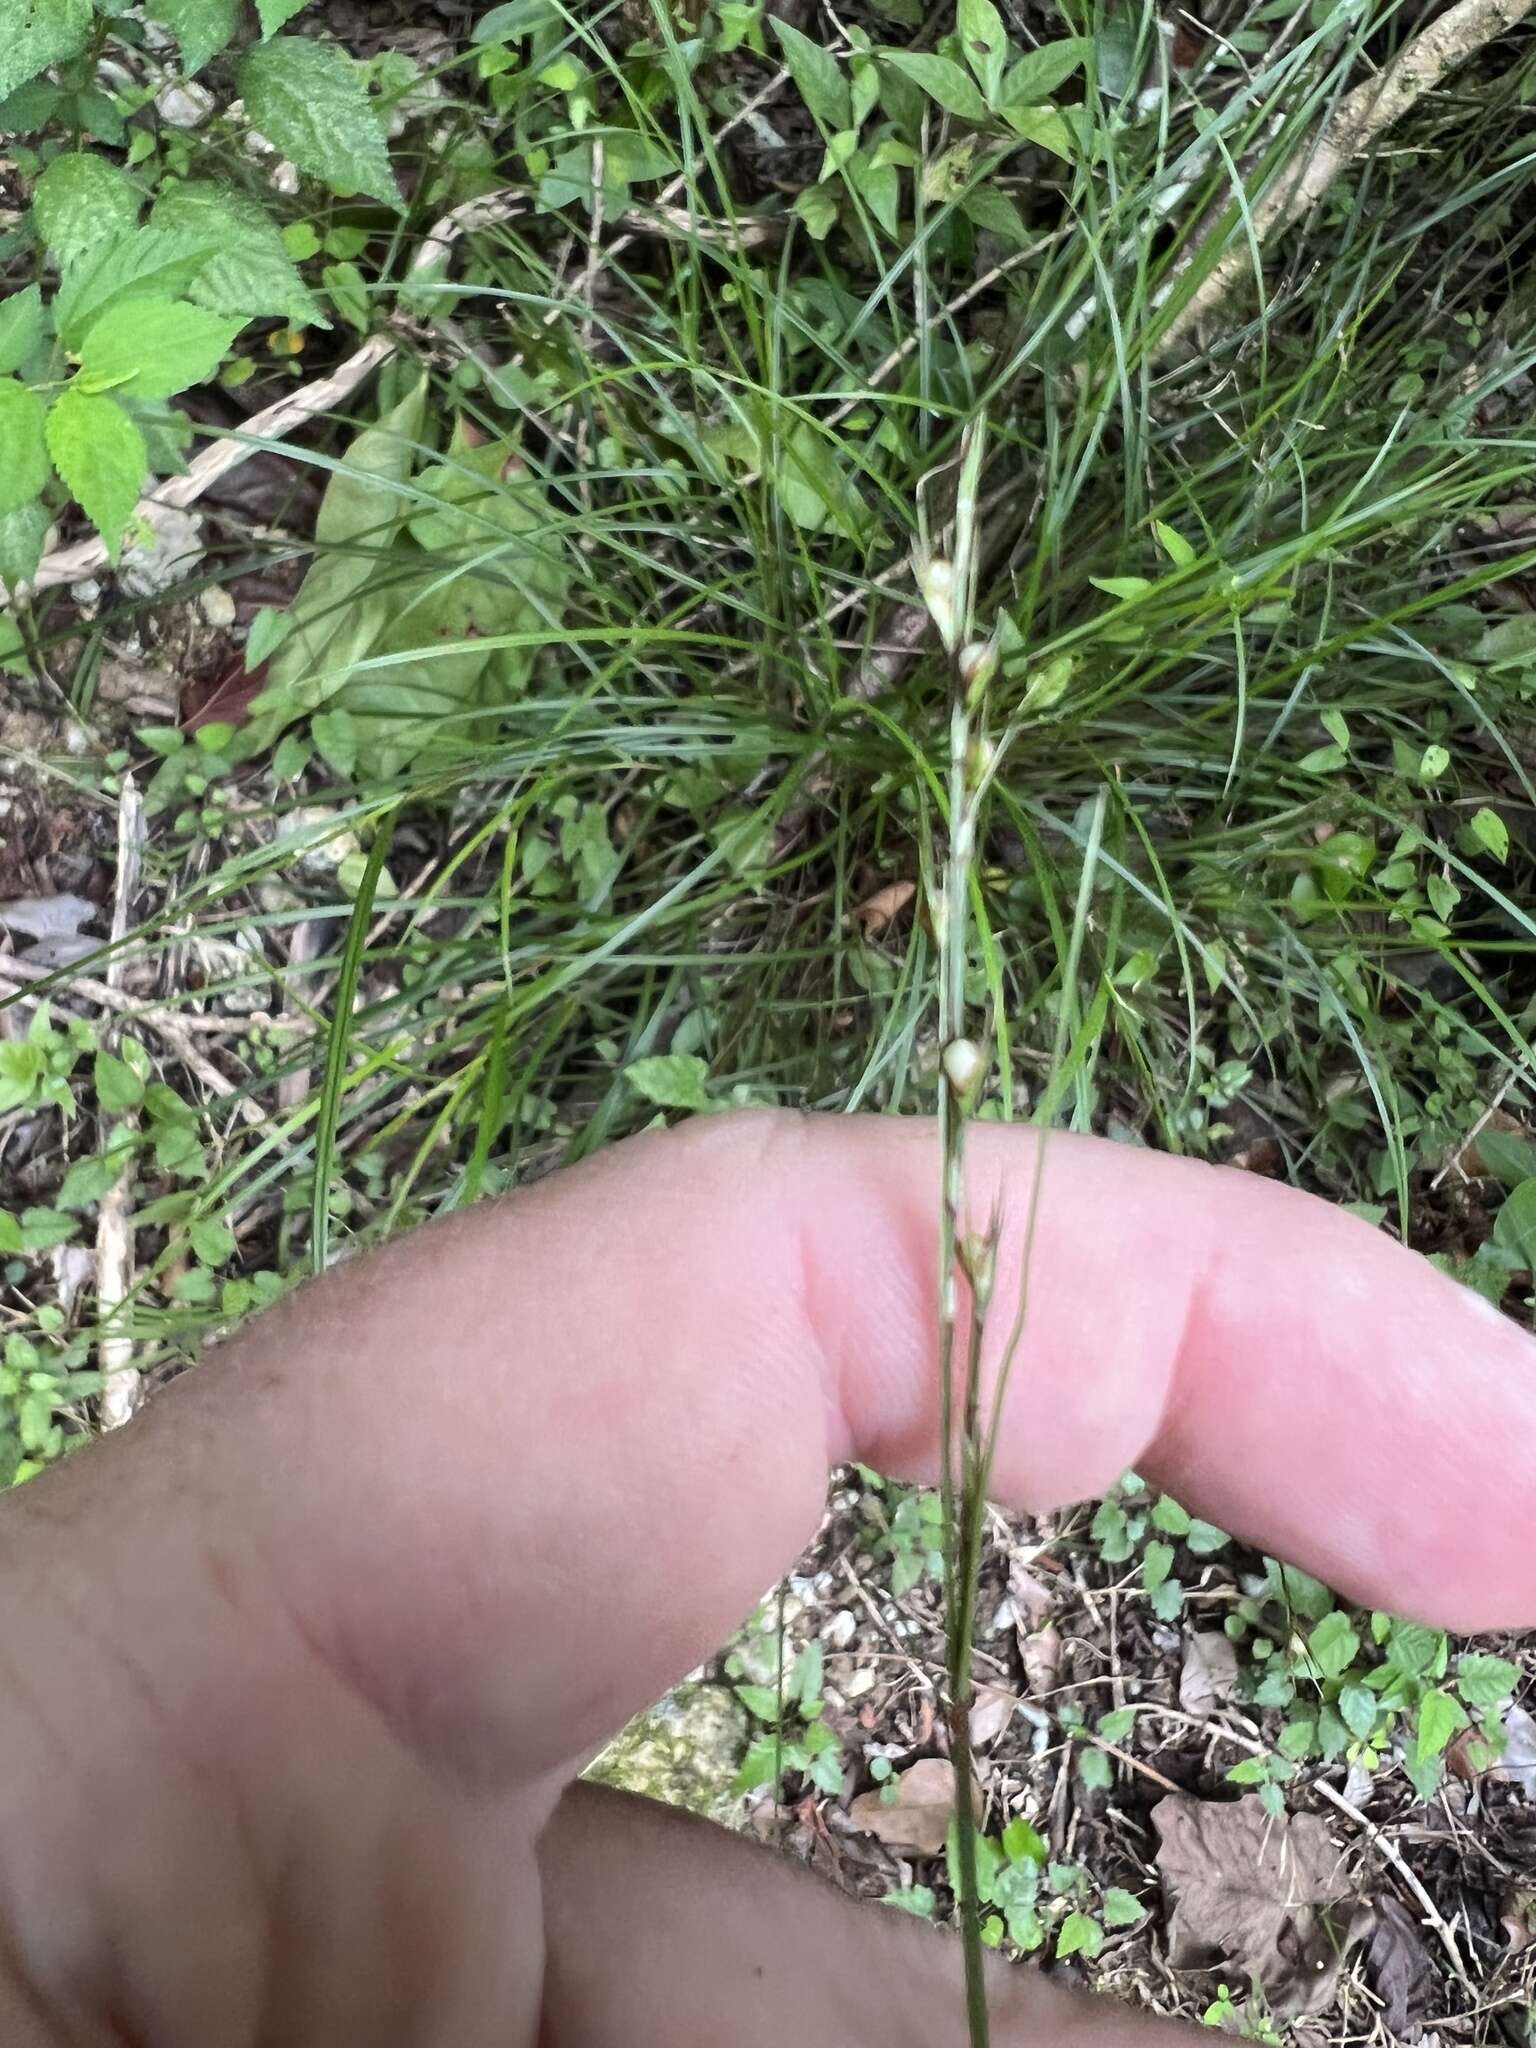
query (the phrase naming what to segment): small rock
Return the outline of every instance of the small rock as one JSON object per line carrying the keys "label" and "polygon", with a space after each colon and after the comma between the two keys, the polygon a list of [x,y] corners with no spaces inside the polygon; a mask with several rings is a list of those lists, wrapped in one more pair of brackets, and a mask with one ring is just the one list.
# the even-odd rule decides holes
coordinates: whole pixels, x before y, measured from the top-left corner
{"label": "small rock", "polygon": [[228,589],[221,585],[213,585],[202,592],[199,602],[204,617],[210,626],[221,629],[226,629],[234,624],[236,616],[236,603]]}
{"label": "small rock", "polygon": [[156,597],[185,581],[203,559],[202,519],[178,507],[157,507],[153,514],[153,532],[150,538],[132,541],[124,548],[118,571],[118,586],[128,595],[136,597]]}
{"label": "small rock", "polygon": [[169,127],[187,130],[194,129],[209,119],[216,105],[213,95],[195,82],[183,81],[168,85],[156,98],[155,105],[160,117]]}

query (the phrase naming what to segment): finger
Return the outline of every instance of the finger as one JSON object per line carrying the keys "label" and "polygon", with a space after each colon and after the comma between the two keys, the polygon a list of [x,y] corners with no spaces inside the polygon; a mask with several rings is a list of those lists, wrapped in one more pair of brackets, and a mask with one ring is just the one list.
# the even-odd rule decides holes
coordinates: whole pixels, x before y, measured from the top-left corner
{"label": "finger", "polygon": [[[768,1117],[710,1120],[622,1147],[513,1201],[474,1212],[304,1290],[163,1400],[132,1436],[34,1489],[36,1511],[95,1514],[97,1554],[134,1560],[115,1597],[154,1660],[192,1659],[207,1686],[208,1645],[172,1619],[197,1610],[168,1587],[207,1558],[290,1620],[306,1648],[397,1735],[466,1779],[558,1770],[716,1646],[815,1529],[828,1463],[855,1455],[899,1473],[931,1475],[936,1447],[937,1146],[923,1121]],[[1087,1139],[1050,1142],[1036,1244],[1024,1259],[1035,1137],[992,1126],[975,1132],[970,1193],[977,1218],[1002,1213],[995,1333],[1027,1281],[1029,1316],[1000,1435],[998,1493],[1033,1508],[1092,1493],[1136,1463],[1199,1510],[1369,1600],[1476,1627],[1536,1614],[1536,1554],[1517,1536],[1536,1507],[1536,1392],[1528,1340],[1414,1257],[1322,1204],[1255,1179]]]}
{"label": "finger", "polygon": [[[962,2048],[967,2032],[959,1943],[888,1907],[855,1901],[766,1849],[690,1815],[596,1786],[578,1785],[564,1796],[540,1845],[547,1941],[541,2040],[547,2048],[673,2048],[681,2041],[730,2041],[734,2048],[844,2048],[851,2042],[879,2043],[881,2048]],[[1035,1969],[997,1962],[989,1975],[990,2038],[1001,2048],[1179,2048],[1199,2035],[1052,1984]]]}

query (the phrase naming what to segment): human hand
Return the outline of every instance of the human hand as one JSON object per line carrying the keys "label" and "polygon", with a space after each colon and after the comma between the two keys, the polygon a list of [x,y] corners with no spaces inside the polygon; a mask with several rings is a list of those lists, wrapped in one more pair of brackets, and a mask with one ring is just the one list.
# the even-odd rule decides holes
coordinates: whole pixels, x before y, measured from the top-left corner
{"label": "human hand", "polygon": [[[841,1902],[764,1852],[640,1802],[565,1788],[602,1740],[722,1641],[816,1528],[829,1465],[855,1456],[899,1476],[932,1478],[936,1454],[937,1149],[928,1123],[756,1115],[654,1135],[336,1271],[267,1314],[122,1434],[0,1502],[0,2040],[9,2048],[108,2043],[160,2048],[687,2047],[693,2043],[960,2043],[955,1947],[904,1919]],[[1053,1139],[1030,1275],[1030,1316],[1001,1431],[997,1493],[1035,1511],[1101,1490],[1132,1465],[1206,1515],[1368,1601],[1470,1629],[1536,1616],[1536,1382],[1529,1340],[1490,1309],[1363,1225],[1273,1184],[1091,1140]],[[979,1217],[1004,1199],[994,1329],[1010,1323],[1035,1137],[981,1126],[971,1133],[971,1200]],[[1143,2024],[1004,1968],[995,1999],[999,2043],[1138,2038]]]}

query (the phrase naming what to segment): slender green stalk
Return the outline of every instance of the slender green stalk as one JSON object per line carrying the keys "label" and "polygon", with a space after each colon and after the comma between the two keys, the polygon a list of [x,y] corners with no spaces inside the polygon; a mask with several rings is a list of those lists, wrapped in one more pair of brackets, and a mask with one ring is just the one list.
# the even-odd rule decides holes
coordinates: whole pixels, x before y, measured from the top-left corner
{"label": "slender green stalk", "polygon": [[335,1157],[338,1122],[347,1069],[347,1051],[352,1039],[354,1006],[378,882],[388,855],[396,814],[390,810],[379,823],[355,898],[337,981],[316,1124],[313,1199],[311,1221],[311,1265],[316,1275],[326,1271],[329,1253],[329,1192]]}

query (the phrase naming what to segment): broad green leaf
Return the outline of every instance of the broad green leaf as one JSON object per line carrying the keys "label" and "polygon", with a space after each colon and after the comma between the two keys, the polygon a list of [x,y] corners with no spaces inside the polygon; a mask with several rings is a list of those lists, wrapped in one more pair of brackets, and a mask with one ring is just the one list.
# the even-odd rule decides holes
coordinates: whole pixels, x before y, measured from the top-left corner
{"label": "broad green leaf", "polygon": [[89,329],[80,349],[80,377],[86,389],[113,390],[121,396],[147,400],[165,399],[213,377],[244,321],[186,303],[155,299],[132,299],[108,309]]}
{"label": "broad green leaf", "polygon": [[1450,764],[1450,753],[1443,745],[1433,744],[1424,748],[1418,767],[1419,778],[1427,782],[1436,780],[1445,773]]}
{"label": "broad green leaf", "polygon": [[251,50],[240,67],[239,86],[252,126],[298,167],[342,192],[363,192],[398,207],[400,200],[383,133],[358,66],[340,48],[303,37],[279,37]]}
{"label": "broad green leaf", "polygon": [[1507,663],[1523,664],[1536,656],[1536,614],[1524,613],[1504,620],[1488,629],[1483,635],[1476,650],[1477,659],[1495,666]]}
{"label": "broad green leaf", "polygon": [[828,528],[856,541],[867,526],[867,511],[852,481],[841,441],[806,422],[792,429],[772,466],[773,481],[787,517],[805,532],[818,532]]}
{"label": "broad green leaf", "polygon": [[187,292],[216,253],[216,244],[206,238],[144,227],[87,254],[67,271],[54,303],[55,325],[66,347],[77,352],[86,330],[110,307],[130,298],[176,298]]}
{"label": "broad green leaf", "polygon": [[1030,240],[1029,231],[1013,198],[994,185],[982,183],[965,195],[961,202],[961,210],[974,224],[997,237],[1010,246],[1021,246]]}
{"label": "broad green leaf", "polygon": [[1171,1544],[1154,1539],[1146,1543],[1142,1565],[1144,1586],[1149,1595],[1154,1593],[1169,1580],[1175,1560],[1175,1552]]}
{"label": "broad green leaf", "polygon": [[0,28],[0,99],[48,68],[72,59],[86,46],[93,20],[92,0],[5,0]]}
{"label": "broad green leaf", "polygon": [[1062,1924],[1057,1936],[1055,1954],[1059,1961],[1076,1954],[1081,1954],[1090,1959],[1096,1957],[1103,1948],[1104,1930],[1100,1923],[1089,1915],[1075,1910],[1069,1914]]}
{"label": "broad green leaf", "polygon": [[180,48],[184,73],[190,78],[230,44],[238,27],[240,10],[239,0],[152,0],[145,12],[172,29]]}
{"label": "broad green leaf", "polygon": [[1357,1683],[1344,1686],[1339,1693],[1337,1704],[1339,1713],[1349,1731],[1360,1740],[1367,1740],[1374,1730],[1379,1710],[1377,1695],[1366,1686]]}
{"label": "broad green leaf", "polygon": [[1458,1657],[1456,1671],[1458,1689],[1466,1704],[1479,1709],[1496,1707],[1511,1698],[1521,1679],[1520,1667],[1508,1660],[1491,1654],[1467,1653]]}
{"label": "broad green leaf", "polygon": [[822,242],[836,223],[838,211],[836,198],[825,185],[803,187],[796,198],[793,210],[797,218],[801,220],[813,241]]}
{"label": "broad green leaf", "polygon": [[1359,1652],[1360,1644],[1359,1636],[1342,1611],[1336,1610],[1321,1619],[1311,1633],[1308,1644],[1310,1655],[1325,1679],[1339,1678],[1353,1663]]}
{"label": "broad green leaf", "polygon": [[770,1724],[778,1722],[785,1703],[775,1689],[765,1685],[745,1683],[736,1685],[733,1689],[738,1699],[757,1720]]}
{"label": "broad green leaf", "polygon": [[108,1115],[116,1116],[136,1107],[144,1100],[145,1082],[128,1062],[114,1054],[103,1051],[95,1055],[93,1077],[99,1108]]}
{"label": "broad green leaf", "polygon": [[234,187],[207,181],[192,181],[172,186],[155,201],[149,225],[181,236],[192,242],[210,241],[217,251],[199,271],[188,293],[199,304],[221,313],[252,318],[282,316],[292,325],[325,324],[318,302],[307,289],[285,247],[283,234],[256,199]]}
{"label": "broad green leaf", "polygon": [[771,20],[792,78],[807,108],[828,131],[837,132],[851,126],[851,102],[849,85],[836,58],[820,43],[776,16]]}
{"label": "broad green leaf", "polygon": [[1167,1495],[1162,1495],[1153,1507],[1150,1518],[1153,1525],[1165,1534],[1178,1538],[1186,1537],[1191,1526],[1191,1517],[1179,1503]]}
{"label": "broad green leaf", "polygon": [[998,114],[1022,139],[1048,151],[1064,160],[1071,161],[1074,151],[1074,132],[1064,111],[1051,105],[1009,100],[999,105]]}
{"label": "broad green leaf", "polygon": [[39,500],[34,500],[0,516],[0,583],[12,590],[28,582],[36,572],[46,543],[49,522],[46,510]]}
{"label": "broad green leaf", "polygon": [[1511,1190],[1500,1209],[1494,1224],[1493,1241],[1516,1256],[1525,1272],[1536,1275],[1536,1177],[1521,1182]]}
{"label": "broad green leaf", "polygon": [[273,36],[308,5],[308,0],[256,0],[256,8],[264,41]]}
{"label": "broad green leaf", "polygon": [[666,1054],[645,1057],[631,1063],[624,1070],[626,1082],[646,1100],[665,1108],[700,1110],[708,1107],[708,1067],[702,1059],[690,1054]]}
{"label": "broad green leaf", "polygon": [[1320,714],[1320,722],[1338,747],[1347,754],[1352,743],[1350,727],[1343,713],[1331,706]]}
{"label": "broad green leaf", "polygon": [[1469,822],[1469,828],[1474,838],[1495,860],[1502,864],[1508,859],[1509,835],[1507,826],[1497,812],[1486,806],[1475,812]]}
{"label": "broad green leaf", "polygon": [[1079,1777],[1084,1786],[1091,1790],[1108,1790],[1114,1782],[1114,1767],[1112,1761],[1101,1749],[1088,1747],[1081,1752],[1078,1762]]}
{"label": "broad green leaf", "polygon": [[952,60],[936,54],[883,49],[878,53],[882,63],[908,81],[942,109],[962,119],[979,124],[986,121],[987,107],[975,84],[962,68]]}
{"label": "broad green leaf", "polygon": [[1425,1694],[1419,1705],[1414,1761],[1421,1767],[1442,1754],[1454,1736],[1468,1724],[1468,1717],[1460,1702],[1450,1693],[1442,1689],[1433,1689]]}
{"label": "broad green leaf", "polygon": [[1042,1868],[1049,1859],[1048,1845],[1035,1829],[1020,1816],[1009,1822],[1001,1837],[1003,1852],[1011,1862],[1025,1862]]}
{"label": "broad green leaf", "polygon": [[1109,1928],[1120,1928],[1134,1925],[1145,1917],[1147,1909],[1136,1896],[1121,1887],[1110,1887],[1101,1894],[1104,1925]]}
{"label": "broad green leaf", "polygon": [[1094,587],[1123,602],[1133,601],[1144,595],[1154,587],[1149,579],[1135,575],[1117,575],[1113,576],[1090,576],[1088,580]]}
{"label": "broad green leaf", "polygon": [[1536,1178],[1536,1140],[1510,1132],[1488,1128],[1479,1133],[1475,1141],[1475,1150],[1484,1173],[1495,1178],[1509,1189],[1526,1180]]}
{"label": "broad green leaf", "polygon": [[55,157],[38,179],[34,190],[34,215],[40,236],[62,270],[66,271],[95,250],[114,245],[136,226],[142,198],[128,175],[94,152],[76,152]]}
{"label": "broad green leaf", "polygon": [[47,418],[47,446],[60,476],[98,530],[114,562],[146,476],[148,461],[143,435],[125,411],[110,396],[86,394],[72,384],[54,401]]}
{"label": "broad green leaf", "polygon": [[1406,1676],[1420,1679],[1429,1675],[1443,1662],[1445,1638],[1442,1632],[1422,1624],[1410,1622],[1392,1622],[1385,1650],[1388,1661]]}
{"label": "broad green leaf", "polygon": [[0,375],[9,375],[19,369],[37,346],[42,330],[42,308],[40,288],[34,284],[12,293],[0,306]]}
{"label": "broad green leaf", "polygon": [[1010,51],[1009,41],[1002,17],[990,0],[957,0],[957,28],[966,59],[988,104],[995,103]]}
{"label": "broad green leaf", "polygon": [[1200,1557],[1215,1555],[1226,1548],[1231,1539],[1226,1531],[1198,1518],[1192,1518],[1186,1537],[1187,1545],[1193,1554]]}
{"label": "broad green leaf", "polygon": [[45,430],[46,408],[40,395],[10,376],[0,378],[0,515],[12,513],[34,500],[47,482],[51,471]]}
{"label": "broad green leaf", "polygon": [[1001,98],[1003,102],[1015,105],[1034,105],[1046,101],[1083,65],[1090,46],[1087,38],[1067,37],[1026,53],[1011,67],[1004,82]]}

